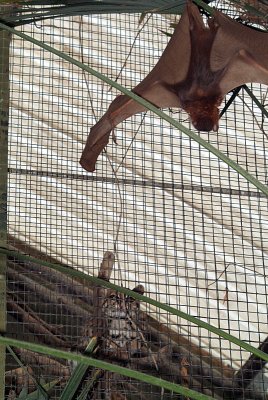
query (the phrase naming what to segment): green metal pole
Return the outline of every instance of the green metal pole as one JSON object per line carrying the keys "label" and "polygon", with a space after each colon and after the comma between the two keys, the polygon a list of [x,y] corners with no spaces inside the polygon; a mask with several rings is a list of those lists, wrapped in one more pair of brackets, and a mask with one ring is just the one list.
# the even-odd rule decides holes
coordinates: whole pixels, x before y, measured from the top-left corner
{"label": "green metal pole", "polygon": [[[6,31],[0,30],[0,244],[5,246],[7,242],[7,174],[8,152],[8,126],[9,104],[9,48],[11,35]],[[0,333],[4,333],[6,330],[6,255],[1,254],[0,257]],[[0,399],[4,399],[5,379],[5,346],[1,344],[0,349]]]}

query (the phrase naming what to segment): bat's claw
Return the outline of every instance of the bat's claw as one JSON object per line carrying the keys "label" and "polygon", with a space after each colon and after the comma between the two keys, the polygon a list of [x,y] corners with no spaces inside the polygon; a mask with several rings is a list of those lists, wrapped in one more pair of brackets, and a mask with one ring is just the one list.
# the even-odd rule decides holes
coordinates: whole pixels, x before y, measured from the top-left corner
{"label": "bat's claw", "polygon": [[217,132],[219,128],[219,124],[217,122],[215,125],[214,123],[213,130],[215,132]]}
{"label": "bat's claw", "polygon": [[113,128],[112,133],[112,139],[115,144],[118,145],[117,139]]}

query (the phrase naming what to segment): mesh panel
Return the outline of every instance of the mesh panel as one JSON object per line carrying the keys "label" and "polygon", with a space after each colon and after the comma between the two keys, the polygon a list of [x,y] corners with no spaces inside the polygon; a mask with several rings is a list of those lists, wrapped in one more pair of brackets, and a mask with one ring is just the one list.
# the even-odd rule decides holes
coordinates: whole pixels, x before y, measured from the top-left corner
{"label": "mesh panel", "polygon": [[[90,128],[108,107],[117,92],[80,69],[26,41],[13,36],[10,65],[11,91],[9,133],[9,176],[8,235],[9,245],[32,256],[60,263],[97,277],[105,251],[113,251],[115,258],[110,281],[132,289],[142,284],[147,295],[210,323],[257,347],[267,338],[266,253],[268,249],[267,199],[242,177],[186,136],[150,112],[136,115],[115,129],[116,143],[111,141],[98,160],[96,173],[89,174],[80,167],[79,160]],[[246,373],[243,367],[251,355],[226,340],[162,310],[105,290],[101,315],[98,320],[109,324],[109,337],[101,344],[100,358],[172,381],[216,398],[265,398],[265,377],[255,377],[265,364],[248,362]],[[169,18],[148,14],[140,25],[137,14],[64,18],[40,22],[20,28],[26,33],[80,60],[129,88],[133,87],[153,68],[169,39],[161,31],[171,31]],[[35,264],[8,259],[8,332],[10,336],[74,351],[83,351],[91,336],[96,310],[96,292],[91,284],[82,283]],[[242,90],[222,118],[219,133],[202,133],[202,137],[233,159],[263,183],[267,183],[267,121],[246,92]],[[83,385],[91,381],[88,398],[101,399],[170,399],[183,398],[168,391],[108,372],[99,371],[96,381],[92,378],[97,370],[88,369]],[[59,379],[50,398],[59,397],[74,368],[70,362],[15,349],[16,353],[34,378],[44,383]],[[18,379],[19,367],[9,353],[7,360],[7,396],[14,391],[19,394],[24,386],[29,391],[37,389],[32,378]],[[254,85],[251,89],[261,102],[266,103],[267,88]],[[187,116],[182,110],[165,110],[190,128]],[[114,355],[113,350],[120,341],[126,354]]]}

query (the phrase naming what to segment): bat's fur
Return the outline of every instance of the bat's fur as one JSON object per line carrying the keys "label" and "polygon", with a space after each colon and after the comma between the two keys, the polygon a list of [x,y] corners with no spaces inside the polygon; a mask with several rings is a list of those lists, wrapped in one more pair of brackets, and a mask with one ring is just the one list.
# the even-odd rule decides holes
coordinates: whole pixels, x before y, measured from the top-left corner
{"label": "bat's fur", "polygon": [[218,106],[221,104],[222,96],[220,91],[219,82],[223,75],[225,68],[213,72],[210,67],[210,59],[212,47],[217,31],[218,26],[211,21],[208,29],[204,24],[199,15],[191,10],[192,4],[188,3],[187,7],[190,26],[191,54],[187,77],[182,81],[170,87],[174,90],[180,101],[181,107],[189,114],[194,127],[198,130],[203,131],[218,130],[219,113]]}

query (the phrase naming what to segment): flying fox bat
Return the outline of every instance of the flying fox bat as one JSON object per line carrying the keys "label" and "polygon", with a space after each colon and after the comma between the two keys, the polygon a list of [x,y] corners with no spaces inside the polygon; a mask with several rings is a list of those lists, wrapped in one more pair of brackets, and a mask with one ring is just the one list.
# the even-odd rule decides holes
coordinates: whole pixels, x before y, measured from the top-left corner
{"label": "flying fox bat", "polygon": [[[204,131],[217,130],[219,119],[219,107],[225,95],[234,88],[249,82],[262,83],[268,85],[268,33],[257,31],[238,23],[216,10],[208,21],[208,27],[206,27],[198,9],[192,2],[188,1],[180,20],[167,46],[159,60],[152,70],[132,91],[160,108],[176,107],[184,109],[189,115],[193,125],[197,130]],[[80,161],[81,166],[88,171],[94,171],[97,158],[108,142],[110,133],[116,125],[133,115],[147,109],[125,95],[120,95],[113,101],[105,114],[91,129]]]}

